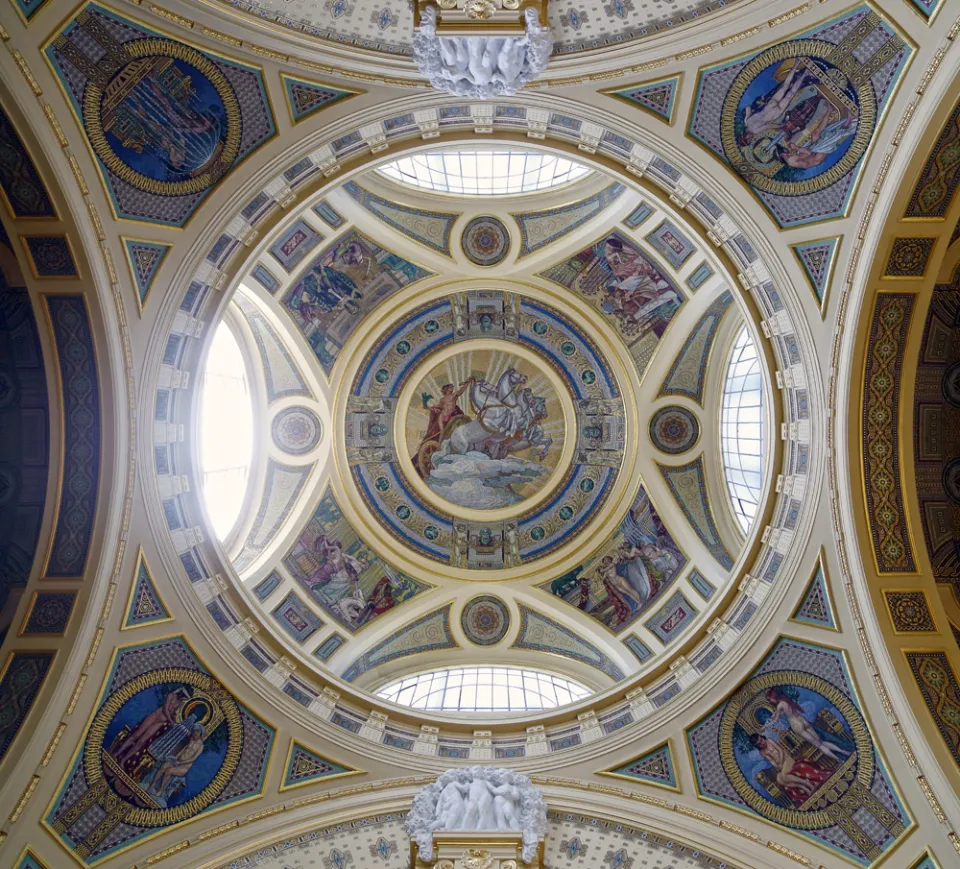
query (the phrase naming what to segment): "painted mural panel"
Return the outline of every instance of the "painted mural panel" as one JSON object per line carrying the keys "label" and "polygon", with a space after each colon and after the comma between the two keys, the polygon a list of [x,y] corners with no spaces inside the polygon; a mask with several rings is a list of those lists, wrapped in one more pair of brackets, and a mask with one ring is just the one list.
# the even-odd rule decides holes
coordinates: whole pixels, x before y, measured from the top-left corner
{"label": "painted mural panel", "polygon": [[275,134],[275,124],[266,95],[262,72],[257,68],[201,51],[93,3],[86,5],[60,29],[46,48],[46,57],[63,88],[95,155],[118,216],[182,227],[211,191],[233,168]]}
{"label": "painted mural panel", "polygon": [[701,73],[689,132],[744,180],[783,228],[843,215],[884,110],[913,51],[890,23],[865,3],[838,18],[760,52],[710,67]]}
{"label": "painted mural panel", "polygon": [[329,376],[343,345],[364,317],[382,301],[404,287],[433,273],[383,249],[358,231],[351,230],[326,249],[310,264],[306,273],[284,296],[283,303],[311,346],[325,372]]}
{"label": "painted mural panel", "polygon": [[660,518],[645,490],[641,488],[629,511],[607,543],[589,560],[553,581],[541,584],[539,588],[561,598],[617,633],[629,626],[651,607],[673,583],[687,563],[687,558],[681,551]]}
{"label": "painted mural panel", "polygon": [[887,852],[912,823],[899,797],[875,744],[855,693],[843,653],[783,637],[758,668],[728,699],[686,732],[700,795],[784,826],[861,865],[868,866]]}
{"label": "painted mural panel", "polygon": [[641,372],[652,354],[654,347],[685,300],[683,292],[634,242],[613,230],[609,235],[570,258],[542,272],[540,276],[563,286],[579,295],[604,315],[629,346]]}
{"label": "painted mural panel", "polygon": [[345,517],[332,493],[328,491],[321,500],[311,520],[301,532],[284,561],[285,566],[316,603],[348,630],[359,629],[403,602],[433,587],[397,570],[379,558],[358,536]]}
{"label": "painted mural panel", "polygon": [[200,815],[260,795],[275,731],[243,706],[206,670],[182,637],[118,649],[84,739],[59,790],[49,808],[44,822],[81,864],[93,866],[164,829],[190,821]]}

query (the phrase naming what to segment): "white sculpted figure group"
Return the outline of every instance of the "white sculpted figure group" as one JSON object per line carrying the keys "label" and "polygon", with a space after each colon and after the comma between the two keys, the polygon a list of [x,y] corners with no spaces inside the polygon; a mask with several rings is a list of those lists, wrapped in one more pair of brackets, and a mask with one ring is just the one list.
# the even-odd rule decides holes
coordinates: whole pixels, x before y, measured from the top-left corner
{"label": "white sculpted figure group", "polygon": [[529,9],[525,11],[526,31],[523,37],[466,37],[438,36],[436,30],[437,10],[432,6],[424,10],[419,29],[413,39],[414,56],[420,71],[439,90],[459,96],[482,99],[513,95],[545,69],[553,47],[552,33],[540,24],[536,10]]}
{"label": "white sculpted figure group", "polygon": [[522,860],[531,864],[535,858],[539,841],[546,832],[546,805],[541,794],[525,775],[492,767],[470,767],[447,771],[434,783],[423,789],[415,799],[406,823],[407,832],[417,843],[422,859],[429,860],[433,852],[433,833],[439,831],[471,832],[476,831],[516,831],[522,833]]}

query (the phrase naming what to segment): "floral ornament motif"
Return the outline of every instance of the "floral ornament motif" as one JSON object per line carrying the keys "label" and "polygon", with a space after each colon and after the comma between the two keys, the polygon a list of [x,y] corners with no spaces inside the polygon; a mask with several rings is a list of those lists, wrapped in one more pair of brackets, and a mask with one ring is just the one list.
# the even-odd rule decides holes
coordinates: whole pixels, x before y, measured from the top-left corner
{"label": "floral ornament motif", "polygon": [[698,442],[700,434],[700,426],[696,417],[687,409],[677,406],[671,406],[660,409],[650,421],[650,437],[656,447],[662,452],[672,455],[680,454],[689,450]]}

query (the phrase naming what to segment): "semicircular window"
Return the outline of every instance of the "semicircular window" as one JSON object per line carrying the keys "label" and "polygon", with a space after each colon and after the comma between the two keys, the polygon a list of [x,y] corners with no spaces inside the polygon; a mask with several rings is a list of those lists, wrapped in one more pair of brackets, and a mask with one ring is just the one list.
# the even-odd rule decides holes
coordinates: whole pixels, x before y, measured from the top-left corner
{"label": "semicircular window", "polygon": [[743,531],[747,532],[752,524],[761,498],[763,485],[763,430],[764,426],[763,377],[757,349],[745,325],[736,338],[727,368],[723,394],[721,417],[721,441],[724,474],[734,513]]}
{"label": "semicircular window", "polygon": [[511,195],[548,190],[588,176],[593,171],[585,166],[562,157],[534,150],[461,149],[421,153],[381,165],[377,171],[390,179],[410,186],[446,193],[465,195]]}
{"label": "semicircular window", "polygon": [[244,359],[235,335],[225,323],[221,322],[215,332],[203,373],[200,402],[200,459],[203,497],[216,535],[221,540],[228,536],[239,516],[247,486],[253,446],[253,409]]}
{"label": "semicircular window", "polygon": [[542,671],[522,668],[487,666],[473,666],[438,670],[412,675],[390,683],[377,691],[377,696],[394,703],[419,709],[443,712],[467,712],[506,713],[540,711],[566,705],[583,699],[592,693],[588,688],[572,680]]}

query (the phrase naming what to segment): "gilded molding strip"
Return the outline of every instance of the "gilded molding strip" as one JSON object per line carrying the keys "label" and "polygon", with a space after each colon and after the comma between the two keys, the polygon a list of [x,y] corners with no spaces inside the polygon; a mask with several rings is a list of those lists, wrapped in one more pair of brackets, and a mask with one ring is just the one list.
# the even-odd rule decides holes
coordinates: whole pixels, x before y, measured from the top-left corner
{"label": "gilded molding strip", "polygon": [[904,353],[915,302],[914,294],[881,293],[877,295],[868,342],[862,406],[862,456],[867,516],[877,567],[881,573],[914,573],[916,566],[903,497],[899,453],[900,383]]}

